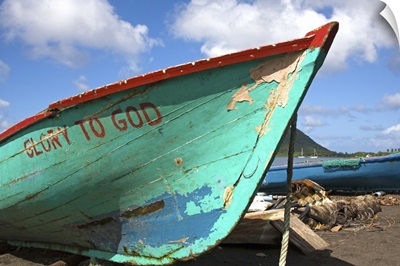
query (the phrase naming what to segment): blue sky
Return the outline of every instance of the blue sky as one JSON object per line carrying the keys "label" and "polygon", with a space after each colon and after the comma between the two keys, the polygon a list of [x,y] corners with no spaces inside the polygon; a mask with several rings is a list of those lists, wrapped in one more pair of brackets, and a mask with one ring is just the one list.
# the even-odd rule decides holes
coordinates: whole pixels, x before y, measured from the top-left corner
{"label": "blue sky", "polygon": [[0,131],[44,109],[52,102],[129,77],[163,68],[217,55],[304,36],[309,31],[332,20],[340,22],[340,30],[323,67],[314,81],[299,112],[298,128],[322,145],[336,152],[383,151],[393,148],[400,149],[400,57],[399,46],[394,33],[387,22],[379,14],[386,5],[378,0],[336,0],[328,1],[306,0],[223,0],[219,1],[199,0],[188,1],[76,0],[3,0],[0,5]]}

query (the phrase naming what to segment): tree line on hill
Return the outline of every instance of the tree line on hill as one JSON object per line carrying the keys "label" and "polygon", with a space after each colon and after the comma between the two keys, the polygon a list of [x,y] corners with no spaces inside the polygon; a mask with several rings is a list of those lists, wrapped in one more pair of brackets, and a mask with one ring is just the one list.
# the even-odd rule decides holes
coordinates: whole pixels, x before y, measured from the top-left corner
{"label": "tree line on hill", "polygon": [[[304,133],[298,129],[296,131],[296,139],[294,147],[294,156],[297,157],[301,155],[302,151],[305,157],[309,157],[314,155],[314,150],[318,157],[334,157],[338,158],[355,157],[366,157],[367,155],[380,156],[387,155],[393,153],[400,152],[400,149],[387,149],[387,151],[381,151],[376,153],[364,151],[366,152],[347,153],[331,151],[317,143]],[[280,146],[277,156],[281,157],[285,157],[288,155],[290,138],[290,134],[286,133],[284,138]]]}

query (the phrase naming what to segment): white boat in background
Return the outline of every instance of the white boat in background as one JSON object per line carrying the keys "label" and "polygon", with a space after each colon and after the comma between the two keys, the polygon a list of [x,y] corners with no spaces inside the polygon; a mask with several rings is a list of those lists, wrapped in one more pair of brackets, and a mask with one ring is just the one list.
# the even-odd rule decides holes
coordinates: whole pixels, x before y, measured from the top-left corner
{"label": "white boat in background", "polygon": [[317,155],[315,148],[314,150],[314,155],[309,157],[312,158],[314,159],[319,157]]}
{"label": "white boat in background", "polygon": [[297,157],[300,158],[305,158],[303,152],[303,147],[301,150],[301,155]]}

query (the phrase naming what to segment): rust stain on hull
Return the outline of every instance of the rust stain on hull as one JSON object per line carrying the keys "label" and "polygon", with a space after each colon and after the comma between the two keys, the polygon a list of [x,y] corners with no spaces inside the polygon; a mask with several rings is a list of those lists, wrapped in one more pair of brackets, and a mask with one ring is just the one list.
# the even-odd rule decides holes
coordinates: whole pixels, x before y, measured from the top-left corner
{"label": "rust stain on hull", "polygon": [[[121,213],[120,217],[127,218],[137,217],[143,215],[156,212],[164,208],[165,204],[164,200],[160,200],[160,201],[155,202],[146,206],[137,208],[132,210],[124,211],[126,212]],[[76,227],[80,229],[83,229],[95,226],[108,224],[118,219],[117,215],[112,215],[107,217],[89,222],[84,224],[77,225]]]}
{"label": "rust stain on hull", "polygon": [[182,165],[183,161],[183,159],[179,157],[180,158],[177,158],[174,160],[175,164],[179,166],[180,165]]}
{"label": "rust stain on hull", "polygon": [[113,221],[113,218],[112,217],[109,217],[99,220],[94,221],[86,224],[78,225],[77,228],[82,229],[87,228],[92,226],[103,225],[109,223]]}
{"label": "rust stain on hull", "polygon": [[149,205],[132,210],[128,211],[125,211],[125,212],[121,214],[121,217],[127,218],[134,217],[151,213],[156,212],[163,209],[165,205],[165,204],[164,200],[160,200]]}

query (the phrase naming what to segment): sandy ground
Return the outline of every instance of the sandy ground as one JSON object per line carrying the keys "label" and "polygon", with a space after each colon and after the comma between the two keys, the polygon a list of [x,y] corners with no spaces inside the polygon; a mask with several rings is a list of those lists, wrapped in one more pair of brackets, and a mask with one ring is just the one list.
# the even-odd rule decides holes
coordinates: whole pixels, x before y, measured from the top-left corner
{"label": "sandy ground", "polygon": [[[330,245],[327,249],[315,252],[310,255],[304,255],[294,246],[289,247],[286,265],[324,265],[328,266],[335,265],[400,265],[400,204],[390,206],[382,206],[382,210],[372,224],[354,227],[349,230],[342,230],[338,232],[322,231],[316,232]],[[248,266],[255,265],[279,265],[280,245],[232,245],[222,245],[192,261],[175,263],[175,265],[244,265]],[[70,261],[69,265],[89,265],[90,261],[86,258],[77,257],[64,253],[37,249],[12,247],[6,248],[0,246],[0,266],[7,265],[29,266],[50,265],[57,266],[68,265],[60,260]],[[100,265],[109,266],[118,266],[122,264],[98,261]],[[400,199],[400,195],[395,194],[390,196]]]}

